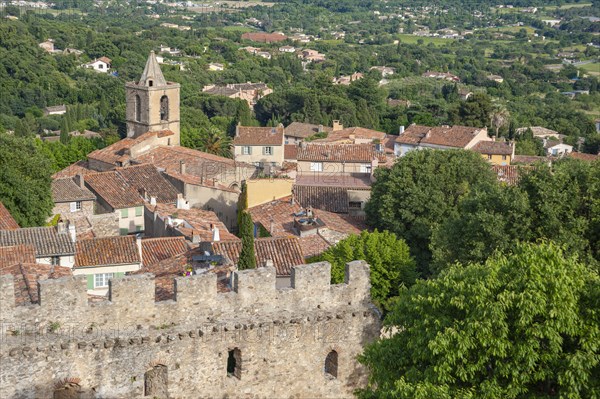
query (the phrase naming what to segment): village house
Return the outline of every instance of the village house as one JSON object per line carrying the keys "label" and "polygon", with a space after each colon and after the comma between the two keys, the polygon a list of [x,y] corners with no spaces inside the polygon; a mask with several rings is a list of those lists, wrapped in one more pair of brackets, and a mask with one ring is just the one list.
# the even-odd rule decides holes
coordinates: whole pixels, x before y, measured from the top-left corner
{"label": "village house", "polygon": [[110,279],[122,277],[125,273],[132,272],[139,270],[142,264],[141,253],[141,239],[134,236],[118,236],[114,237],[110,237],[86,239],[77,241],[76,248],[75,263],[72,270],[73,275],[86,275],[88,294],[102,296],[108,294],[109,282]]}
{"label": "village house", "polygon": [[208,68],[208,70],[213,71],[223,71],[224,69],[224,65],[220,63],[209,63]]}
{"label": "village house", "polygon": [[44,115],[44,116],[55,115],[62,115],[66,113],[67,109],[66,105],[62,104],[63,105],[45,107],[43,111]]}
{"label": "village house", "polygon": [[493,81],[497,83],[503,83],[503,77],[498,75],[491,74],[486,77],[489,80]]}
{"label": "village house", "polygon": [[257,234],[262,229],[267,232],[273,237],[298,237],[302,253],[306,259],[319,255],[330,247],[352,234],[358,234],[366,228],[364,223],[349,216],[334,213],[323,210],[305,209],[291,196],[276,200],[260,205],[248,208],[249,213],[255,225]]}
{"label": "village house", "polygon": [[295,47],[291,46],[283,46],[278,48],[279,52],[284,53],[295,53],[296,49]]}
{"label": "village house", "polygon": [[82,65],[82,67],[95,70],[97,72],[107,73],[111,67],[112,60],[110,58],[106,57],[101,57],[97,59],[95,59],[92,61]]}
{"label": "village house", "polygon": [[457,76],[450,73],[436,72],[435,72],[428,71],[424,73],[423,72],[422,77],[438,79],[441,79],[453,82],[460,82],[460,78]]}
{"label": "village house", "polygon": [[379,151],[383,151],[381,146],[388,137],[387,133],[360,127],[354,127],[344,128],[338,121],[334,121],[334,127],[330,133],[325,138],[313,140],[311,143],[318,144],[374,144]]}
{"label": "village house", "polygon": [[374,170],[381,164],[385,164],[387,160],[386,156],[383,152],[377,151],[375,145],[371,144],[315,144],[302,142],[298,150],[297,159],[297,168],[299,176],[304,176],[319,175],[323,176],[350,175],[371,176]]}
{"label": "village house", "polygon": [[187,173],[185,161],[181,160],[179,172],[171,171],[165,172],[165,176],[170,183],[180,192],[189,204],[189,206],[214,211],[220,220],[231,230],[237,228],[237,206],[240,190],[238,185],[226,186],[213,179],[206,179],[202,177],[195,176]]}
{"label": "village house", "polygon": [[365,76],[360,72],[356,72],[351,75],[347,76],[341,76],[337,78],[333,77],[333,82],[334,84],[347,85],[351,85],[349,84],[355,81],[361,79]]}
{"label": "village house", "polygon": [[480,128],[461,126],[446,126],[432,127],[413,124],[405,130],[401,126],[399,135],[396,139],[394,149],[396,156],[403,156],[408,152],[415,149],[470,149],[481,141],[491,141],[487,134],[487,128]]}
{"label": "village house", "polygon": [[297,56],[307,62],[320,62],[325,61],[326,57],[325,55],[320,53],[316,50],[310,49],[305,49],[301,51],[301,53]]}
{"label": "village house", "polygon": [[334,129],[326,126],[299,122],[293,122],[285,128],[284,133],[285,140],[285,144],[297,144],[301,142],[310,137],[320,133],[325,134],[329,133]]}
{"label": "village house", "polygon": [[0,247],[5,247],[21,245],[33,246],[35,249],[35,259],[36,263],[58,266],[72,267],[74,263],[75,248],[74,244],[76,239],[75,226],[59,221],[56,226],[44,227],[34,227],[4,230],[0,230]]}
{"label": "village house", "polygon": [[260,51],[262,50],[259,48],[254,47],[250,46],[246,46],[239,49],[240,50],[245,51],[251,54],[255,54]]}
{"label": "village house", "polygon": [[523,134],[530,130],[534,137],[542,139],[555,138],[553,139],[559,140],[565,137],[565,136],[556,131],[539,126],[531,126],[529,127],[523,127],[516,129],[516,134]]}
{"label": "village house", "polygon": [[565,144],[560,141],[549,140],[547,139],[543,139],[543,145],[546,152],[548,156],[563,156],[568,154],[573,151],[573,146]]}
{"label": "village house", "polygon": [[371,70],[376,70],[380,72],[383,78],[384,77],[385,77],[393,75],[395,72],[395,68],[391,67],[381,66],[374,66],[369,69]]}
{"label": "village house", "polygon": [[274,92],[263,82],[255,83],[248,82],[249,83],[220,85],[210,85],[204,86],[202,92],[211,95],[219,95],[231,98],[238,98],[247,101],[251,108],[263,97]]}
{"label": "village house", "polygon": [[511,161],[514,157],[515,147],[514,142],[498,141],[479,141],[476,145],[472,147],[472,150],[481,154],[483,158],[487,160],[494,165],[510,165]]}
{"label": "village house", "polygon": [[347,214],[354,217],[361,218],[365,217],[365,206],[370,197],[371,187],[371,180],[369,176],[359,176],[337,175],[326,176],[312,175],[298,177],[293,187],[293,194],[299,204],[306,208],[314,208],[336,213]]}
{"label": "village house", "polygon": [[236,134],[233,141],[234,151],[234,156],[236,161],[252,164],[262,168],[279,167],[283,166],[284,156],[284,130],[283,125],[276,127],[246,127],[238,125],[236,128]]}
{"label": "village house", "polygon": [[55,51],[54,44],[54,40],[52,39],[47,39],[47,40],[38,44],[40,48],[41,48],[47,52],[50,53],[54,53]]}
{"label": "village house", "polygon": [[207,242],[237,239],[219,219],[215,212],[208,210],[195,208],[191,208],[186,201],[180,198],[176,205],[170,204],[146,204],[146,217],[147,235],[153,237],[185,237],[185,239],[193,244],[197,244],[201,242]]}
{"label": "village house", "polygon": [[[52,198],[54,203],[54,207],[51,215],[60,215],[63,220],[72,220],[81,218],[85,218],[94,214],[96,196],[89,190],[85,186],[83,175],[77,175],[73,178],[68,178],[54,179],[51,184]],[[51,219],[55,216],[49,217]]]}
{"label": "village house", "polygon": [[[266,237],[254,239],[254,250],[257,267],[270,266],[275,267],[276,273],[276,288],[282,288],[291,287],[291,271],[294,266],[306,263],[298,237]],[[225,263],[229,263],[237,268],[237,266],[242,248],[242,243],[240,239],[229,241],[217,241],[210,244],[210,252],[215,255],[222,255],[225,259]]]}

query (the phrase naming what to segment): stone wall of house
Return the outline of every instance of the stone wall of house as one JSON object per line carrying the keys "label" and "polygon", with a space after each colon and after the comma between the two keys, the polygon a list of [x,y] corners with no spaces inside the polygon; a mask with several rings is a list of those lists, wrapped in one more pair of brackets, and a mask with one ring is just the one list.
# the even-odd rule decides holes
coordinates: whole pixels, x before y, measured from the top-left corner
{"label": "stone wall of house", "polygon": [[[63,220],[75,221],[76,219],[85,218],[94,214],[94,206],[95,201],[81,201],[81,209],[73,212],[71,210],[71,202],[55,203],[53,208],[52,215],[60,214]],[[48,219],[50,220],[55,216],[53,216]]]}
{"label": "stone wall of house", "polygon": [[[365,369],[355,361],[364,346],[379,335],[380,317],[370,300],[369,268],[363,261],[348,263],[346,270],[346,284],[330,285],[330,265],[325,262],[299,266],[293,270],[291,288],[276,289],[276,269],[269,267],[233,273],[232,292],[218,293],[215,274],[175,278],[176,300],[154,302],[155,284],[153,275],[128,276],[111,281],[109,299],[103,302],[88,302],[84,278],[72,277],[39,282],[40,304],[15,307],[13,278],[9,275],[0,276],[0,340],[0,397],[19,398],[51,397],[54,389],[82,398],[107,398],[162,397],[183,398],[201,397],[284,398],[352,397],[352,391],[366,382]],[[65,381],[71,388],[65,392]]]}
{"label": "stone wall of house", "polygon": [[92,227],[95,237],[106,237],[115,236],[119,235],[119,215],[116,211],[112,213],[107,213],[89,216],[88,219]]}

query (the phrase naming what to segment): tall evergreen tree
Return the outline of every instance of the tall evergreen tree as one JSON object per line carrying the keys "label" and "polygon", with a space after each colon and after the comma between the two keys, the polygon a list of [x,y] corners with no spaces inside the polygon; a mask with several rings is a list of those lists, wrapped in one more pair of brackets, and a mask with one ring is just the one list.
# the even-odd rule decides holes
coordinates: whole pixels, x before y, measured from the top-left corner
{"label": "tall evergreen tree", "polygon": [[242,241],[242,247],[238,263],[238,269],[241,270],[257,268],[254,247],[254,226],[250,214],[244,211],[241,215],[240,233],[239,234]]}

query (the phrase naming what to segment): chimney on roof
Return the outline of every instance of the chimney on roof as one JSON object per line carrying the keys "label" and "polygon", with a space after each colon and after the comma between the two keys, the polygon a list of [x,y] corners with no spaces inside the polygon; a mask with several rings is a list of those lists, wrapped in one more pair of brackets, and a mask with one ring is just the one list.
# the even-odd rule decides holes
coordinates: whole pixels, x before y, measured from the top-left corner
{"label": "chimney on roof", "polygon": [[212,240],[214,242],[220,241],[220,232],[218,228],[219,227],[213,226],[212,231],[213,235]]}
{"label": "chimney on roof", "polygon": [[67,228],[65,224],[62,220],[63,219],[59,219],[56,226],[58,235],[59,234],[66,234],[67,232]]}
{"label": "chimney on roof", "polygon": [[319,124],[318,127],[318,133],[319,133],[323,132],[324,128],[325,127],[321,124]]}
{"label": "chimney on roof", "polygon": [[157,203],[156,197],[152,196],[150,198],[150,205],[156,205]]}
{"label": "chimney on roof", "polygon": [[405,130],[405,126],[403,125],[399,127],[399,135],[402,135],[403,134]]}
{"label": "chimney on roof", "polygon": [[303,141],[301,142],[300,143],[300,148],[302,149],[306,149],[307,145],[307,143]]}
{"label": "chimney on roof", "polygon": [[192,233],[192,243],[195,244],[196,244],[200,243],[201,239],[199,233],[198,235],[197,231],[193,230]]}
{"label": "chimney on roof", "polygon": [[264,263],[264,267],[274,267],[274,262],[270,259],[266,259]]}
{"label": "chimney on roof", "polygon": [[179,209],[188,210],[190,209],[189,202],[185,200],[185,199],[181,193],[178,193],[177,195],[176,204],[176,208]]}
{"label": "chimney on roof", "polygon": [[141,234],[137,234],[136,237],[136,244],[139,255],[140,263],[140,267],[143,263],[142,252],[142,241]]}
{"label": "chimney on roof", "polygon": [[179,170],[180,174],[185,174],[186,172],[186,164],[184,160],[180,160],[180,166]]}
{"label": "chimney on roof", "polygon": [[84,188],[85,186],[84,178],[82,174],[79,173],[74,176],[74,181],[80,188]]}
{"label": "chimney on roof", "polygon": [[68,221],[67,229],[70,236],[72,242],[76,242],[76,228],[74,224],[69,222]]}
{"label": "chimney on roof", "polygon": [[139,189],[139,193],[146,202],[148,199],[147,193],[145,187],[144,189],[143,187]]}
{"label": "chimney on roof", "polygon": [[334,131],[338,131],[343,129],[343,125],[341,124],[339,120],[334,120],[332,130]]}

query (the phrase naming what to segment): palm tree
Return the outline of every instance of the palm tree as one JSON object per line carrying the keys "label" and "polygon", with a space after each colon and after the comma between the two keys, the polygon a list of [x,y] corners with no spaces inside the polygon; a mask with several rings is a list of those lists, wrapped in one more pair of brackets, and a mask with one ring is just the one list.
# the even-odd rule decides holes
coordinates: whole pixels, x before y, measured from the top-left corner
{"label": "palm tree", "polygon": [[215,127],[211,126],[206,130],[202,131],[202,135],[200,141],[198,149],[205,152],[212,154],[232,158],[231,145],[231,139],[222,132]]}

